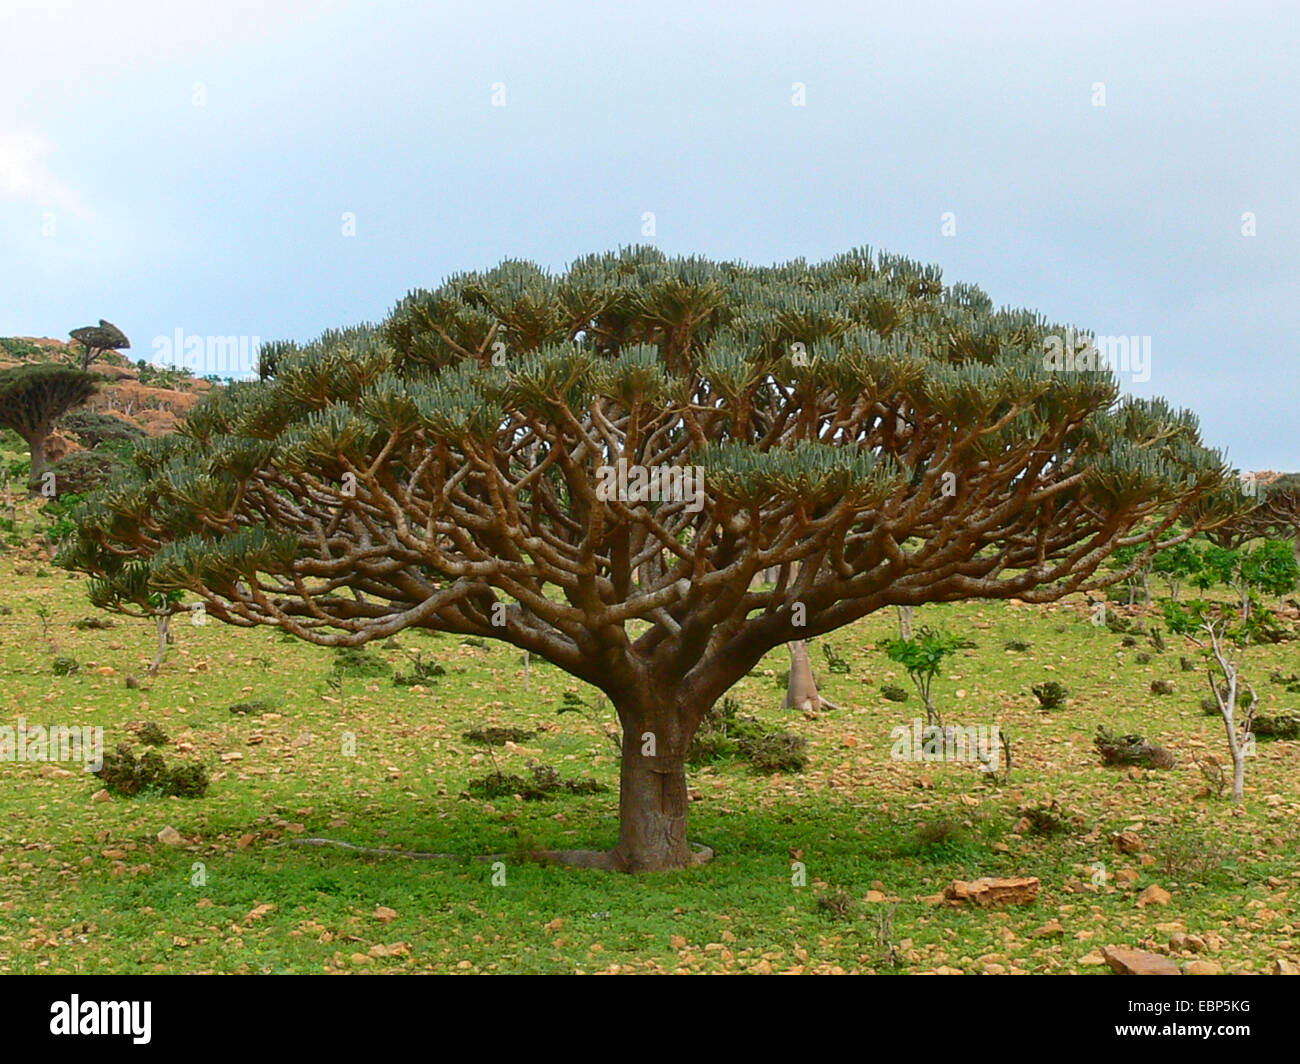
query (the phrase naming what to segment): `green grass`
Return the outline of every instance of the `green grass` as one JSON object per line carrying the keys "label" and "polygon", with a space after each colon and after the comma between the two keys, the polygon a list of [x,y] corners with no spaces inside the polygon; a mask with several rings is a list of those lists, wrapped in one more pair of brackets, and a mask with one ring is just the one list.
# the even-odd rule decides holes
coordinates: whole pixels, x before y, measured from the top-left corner
{"label": "green grass", "polygon": [[[1178,671],[1185,644],[1170,636],[1163,655],[1091,625],[1082,600],[1049,607],[978,603],[921,608],[916,621],[967,633],[979,646],[957,654],[933,691],[948,724],[998,723],[1015,738],[1011,782],[995,791],[968,765],[891,762],[891,727],[910,724],[920,704],[885,701],[880,684],[909,682],[875,645],[896,629],[892,612],[877,614],[831,637],[850,672],[832,675],[814,647],[814,666],[828,696],[845,709],[811,717],[783,711],[775,677],[790,664],[781,650],[732,690],[745,711],[809,739],[809,769],[798,776],[761,776],[730,762],[693,771],[692,839],[716,848],[714,862],[688,871],[633,877],[504,859],[505,885],[473,855],[612,845],[617,834],[617,762],[601,727],[615,722],[599,694],[534,658],[528,692],[520,652],[496,643],[477,649],[452,636],[399,635],[403,650],[367,647],[399,672],[411,672],[410,649],[446,671],[412,688],[383,677],[338,677],[332,652],[286,640],[273,630],[176,623],[176,642],[159,677],[145,678],[156,638],[147,622],[120,619],[107,631],[74,627],[90,613],[84,583],[12,544],[0,556],[0,695],[0,723],[102,724],[109,747],[131,736],[130,723],[157,720],[168,733],[167,760],[201,759],[214,776],[207,798],[90,800],[99,783],[76,768],[0,763],[0,972],[641,971],[1102,971],[1087,956],[1106,944],[1163,947],[1175,929],[1211,937],[1226,971],[1259,971],[1299,951],[1291,922],[1297,888],[1297,742],[1261,742],[1249,768],[1244,809],[1204,796],[1193,750],[1224,751],[1220,722],[1200,714],[1204,677]],[[467,783],[494,770],[524,774],[531,759],[609,785],[607,793],[534,802],[467,798]],[[985,875],[1038,875],[1043,889],[1035,906],[987,913],[934,903],[948,881]],[[1100,723],[1169,746],[1181,763],[1170,772],[1103,770],[1090,742]],[[1252,649],[1250,669],[1265,712],[1297,711],[1300,697],[1266,681],[1271,670],[1295,671],[1295,643]],[[1051,837],[1011,834],[1023,806],[1055,799],[1080,825]],[[462,854],[453,860],[408,860],[293,844],[314,835],[370,846]],[[489,748],[464,740],[463,731],[486,724],[539,730],[526,744]],[[1042,712],[1030,686],[1054,678],[1071,690],[1065,708]],[[1151,862],[1114,852],[1110,832],[1135,829]],[[570,689],[598,708],[596,720],[555,712]],[[842,890],[854,900],[843,920],[821,909],[817,898]],[[1138,893],[1155,882],[1173,894],[1168,907],[1138,907]],[[187,839],[181,848],[159,844],[156,833],[170,824]],[[79,671],[56,677],[51,664],[59,655],[77,659]],[[272,708],[234,716],[228,706],[257,699]],[[1151,696],[1154,678],[1173,680],[1174,696]],[[1051,919],[1065,926],[1063,937],[1034,936]],[[1092,885],[1094,863],[1105,862],[1106,884]],[[797,861],[806,869],[806,886],[791,885]],[[356,756],[344,756],[346,734],[355,735]],[[49,610],[47,636],[36,611]]]}

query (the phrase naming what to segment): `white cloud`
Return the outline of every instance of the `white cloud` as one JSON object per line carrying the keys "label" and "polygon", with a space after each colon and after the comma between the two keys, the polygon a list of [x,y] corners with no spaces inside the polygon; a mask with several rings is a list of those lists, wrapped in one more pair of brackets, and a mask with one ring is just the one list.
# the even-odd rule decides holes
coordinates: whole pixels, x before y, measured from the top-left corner
{"label": "white cloud", "polygon": [[75,192],[51,172],[47,160],[53,150],[49,142],[39,135],[0,129],[0,198],[30,201],[41,207],[56,209],[84,217],[88,212]]}

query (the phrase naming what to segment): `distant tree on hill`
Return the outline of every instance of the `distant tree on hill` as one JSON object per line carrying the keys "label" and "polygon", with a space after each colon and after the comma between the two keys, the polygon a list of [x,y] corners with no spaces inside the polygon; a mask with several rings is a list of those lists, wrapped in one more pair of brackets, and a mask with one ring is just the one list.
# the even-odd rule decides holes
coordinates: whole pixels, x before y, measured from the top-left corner
{"label": "distant tree on hill", "polygon": [[121,330],[110,322],[100,319],[98,326],[89,326],[71,330],[70,337],[84,345],[80,361],[80,368],[85,371],[93,361],[107,351],[130,349],[130,341]]}
{"label": "distant tree on hill", "polygon": [[65,412],[87,401],[98,386],[98,378],[94,375],[70,366],[53,363],[30,363],[0,372],[0,425],[13,429],[27,442],[31,456],[30,482],[35,485],[49,468],[44,446],[54,424]]}

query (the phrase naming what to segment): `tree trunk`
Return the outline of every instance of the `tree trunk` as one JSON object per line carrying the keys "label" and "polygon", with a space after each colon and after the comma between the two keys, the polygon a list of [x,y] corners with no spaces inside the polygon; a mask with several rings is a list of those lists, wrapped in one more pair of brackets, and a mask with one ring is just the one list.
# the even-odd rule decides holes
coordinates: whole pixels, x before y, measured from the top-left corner
{"label": "tree trunk", "polygon": [[45,452],[45,438],[41,437],[28,440],[30,456],[30,472],[28,480],[30,494],[38,494],[41,486],[39,482],[48,470],[48,462]]}
{"label": "tree trunk", "polygon": [[685,868],[696,862],[687,838],[689,800],[685,772],[685,754],[702,715],[670,700],[654,701],[652,692],[643,692],[615,703],[623,729],[620,777],[620,838],[609,859],[616,870],[633,873]]}
{"label": "tree trunk", "polygon": [[165,658],[170,632],[170,615],[158,615],[155,620],[158,637],[158,647],[155,659],[148,671],[148,675],[157,676]]}
{"label": "tree trunk", "polygon": [[791,663],[784,709],[819,709],[822,701],[812,672],[806,641],[801,640],[788,644],[791,657]]}
{"label": "tree trunk", "polygon": [[909,605],[905,607],[901,605],[897,607],[899,626],[900,638],[904,641],[910,642],[913,634],[913,607]]}

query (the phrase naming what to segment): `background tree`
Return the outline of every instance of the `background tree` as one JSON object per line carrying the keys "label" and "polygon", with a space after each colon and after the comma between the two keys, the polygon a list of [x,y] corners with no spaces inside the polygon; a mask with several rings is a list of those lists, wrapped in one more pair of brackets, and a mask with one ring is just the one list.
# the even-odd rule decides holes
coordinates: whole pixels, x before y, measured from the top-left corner
{"label": "background tree", "polygon": [[45,443],[55,422],[68,410],[85,402],[96,391],[98,378],[82,370],[53,363],[30,363],[0,372],[0,426],[11,428],[21,436],[29,447],[31,458],[30,480],[34,485],[49,468],[45,452]]}
{"label": "background tree", "polygon": [[139,426],[122,418],[89,410],[73,410],[59,419],[58,427],[61,431],[74,435],[85,449],[94,449],[105,443],[116,444],[131,444],[144,439],[146,434]]}
{"label": "background tree", "polygon": [[98,326],[82,327],[71,331],[70,335],[73,340],[80,342],[84,347],[79,364],[82,371],[86,370],[93,361],[109,350],[123,350],[131,348],[129,340],[121,330],[111,323],[100,318]]}
{"label": "background tree", "polygon": [[[1116,548],[1141,544],[1139,557],[1232,515],[1239,499],[1218,453],[1202,447],[1195,418],[1157,401],[1123,400],[1109,371],[1052,372],[1043,368],[1046,338],[1068,334],[1027,311],[997,310],[979,289],[943,285],[938,269],[862,249],[823,263],[758,268],[636,250],[584,258],[559,277],[518,261],[408,295],[382,326],[329,333],[308,347],[277,346],[273,373],[214,393],[192,411],[180,435],[141,444],[133,456],[138,474],[88,503],[64,562],[109,583],[144,568],[150,590],[185,589],[205,600],[209,615],[235,625],[273,625],[318,645],[357,645],[413,626],[504,640],[603,690],[623,728],[619,839],[613,850],[587,862],[632,871],[688,865],[686,749],[706,710],[773,648],[833,631],[884,607],[985,597],[1044,602],[1128,575],[1098,569]],[[598,482],[620,461],[642,470],[703,469],[701,493],[598,492]],[[1189,528],[1174,527],[1194,502],[1206,504]],[[776,568],[776,585],[755,584],[756,574]]]}
{"label": "background tree", "polygon": [[1201,560],[1193,545],[1189,543],[1181,543],[1170,549],[1156,554],[1152,566],[1153,571],[1163,577],[1168,584],[1171,600],[1177,602],[1183,581],[1195,576],[1201,567]]}
{"label": "background tree", "polygon": [[1296,558],[1300,562],[1300,473],[1290,473],[1266,482],[1254,477],[1244,478],[1242,484],[1248,503],[1229,521],[1216,523],[1207,529],[1205,535],[1213,543],[1224,548],[1239,548],[1258,538],[1273,536],[1292,540]]}
{"label": "background tree", "polygon": [[1256,542],[1241,555],[1238,569],[1240,581],[1244,586],[1243,599],[1243,617],[1248,620],[1250,615],[1250,593],[1255,592],[1284,600],[1286,595],[1295,590],[1300,571],[1293,548],[1288,544],[1276,539],[1265,539]]}
{"label": "background tree", "polygon": [[790,664],[784,708],[791,709],[815,710],[827,709],[836,710],[840,707],[823,696],[818,687],[812,668],[807,643],[803,640],[796,640],[788,644],[790,655]]}
{"label": "background tree", "polygon": [[932,697],[932,684],[941,671],[945,660],[971,643],[954,634],[921,626],[912,637],[886,640],[883,645],[889,659],[903,666],[918,691],[927,714],[927,724],[942,726],[942,715]]}
{"label": "background tree", "polygon": [[[1241,675],[1242,658],[1250,640],[1250,631],[1245,622],[1237,625],[1234,606],[1212,605],[1200,599],[1186,605],[1169,601],[1164,606],[1166,623],[1172,634],[1184,636],[1198,646],[1210,662],[1206,674],[1214,700],[1224,724],[1229,753],[1233,766],[1233,802],[1243,803],[1246,760],[1254,746],[1253,728],[1257,699],[1254,689]],[[1243,706],[1245,715],[1239,719],[1236,711]],[[1249,698],[1242,699],[1243,692],[1248,692]]]}

